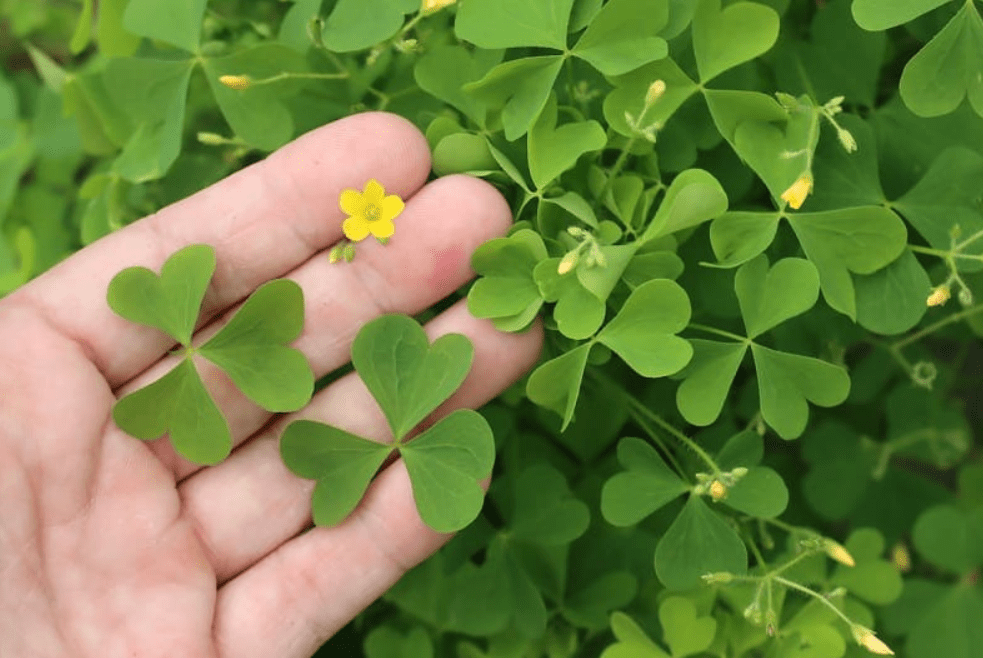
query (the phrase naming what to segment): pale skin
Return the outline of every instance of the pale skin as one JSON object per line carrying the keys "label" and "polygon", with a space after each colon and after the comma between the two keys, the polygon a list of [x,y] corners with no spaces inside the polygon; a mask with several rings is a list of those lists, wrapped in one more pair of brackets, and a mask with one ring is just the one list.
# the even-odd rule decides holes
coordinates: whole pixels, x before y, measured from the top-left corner
{"label": "pale skin", "polygon": [[[356,511],[341,526],[309,530],[312,482],[295,477],[280,462],[278,439],[287,422],[298,417],[320,420],[381,441],[391,438],[382,415],[357,375],[346,376],[322,391],[299,413],[273,417],[244,398],[218,370],[204,363],[201,374],[230,423],[235,452],[219,466],[200,467],[176,455],[166,438],[144,443],[125,435],[112,422],[111,407],[119,396],[154,381],[171,367],[173,341],[157,330],[132,324],[114,315],[104,300],[109,279],[125,266],[142,265],[157,271],[170,254],[191,243],[208,243],[216,249],[217,271],[205,298],[197,342],[217,329],[254,288],[273,278],[288,277],[302,286],[306,302],[306,327],[294,346],[304,352],[318,378],[348,361],[351,341],[362,324],[384,312],[417,313],[455,290],[470,278],[469,255],[480,243],[505,233],[511,220],[508,205],[489,184],[459,175],[425,184],[430,165],[427,144],[416,128],[394,115],[367,113],[342,120],[306,135],[266,159],[189,198],[102,239],[0,301],[0,657],[40,657],[297,658],[310,656],[324,641],[449,538],[428,529],[417,515],[405,467],[397,460],[379,475]],[[538,326],[523,334],[504,334],[473,318],[460,302],[425,326],[431,338],[450,332],[464,333],[475,344],[475,365],[460,390],[434,413],[434,419],[456,408],[481,406],[518,378],[537,360],[542,337]],[[353,263],[329,265],[325,250],[341,238],[340,190],[361,187],[372,177],[407,201],[389,245],[361,242]]]}

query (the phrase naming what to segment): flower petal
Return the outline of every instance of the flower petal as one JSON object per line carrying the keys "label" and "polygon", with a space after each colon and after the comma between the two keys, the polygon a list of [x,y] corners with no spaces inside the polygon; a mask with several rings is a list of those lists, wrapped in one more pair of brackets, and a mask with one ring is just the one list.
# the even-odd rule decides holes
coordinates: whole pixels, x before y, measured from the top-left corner
{"label": "flower petal", "polygon": [[402,212],[405,205],[402,199],[396,195],[388,195],[380,202],[381,212],[380,219],[387,220],[392,220]]}
{"label": "flower petal", "polygon": [[395,228],[393,222],[388,219],[382,219],[369,223],[368,227],[374,237],[379,238],[388,238],[392,236]]}
{"label": "flower petal", "polygon": [[358,190],[352,189],[346,189],[341,192],[339,199],[339,205],[342,211],[349,215],[360,215],[364,213],[366,203],[362,194]]}
{"label": "flower petal", "polygon": [[384,187],[375,179],[371,179],[365,184],[364,191],[364,200],[366,204],[373,204],[380,205],[385,195]]}
{"label": "flower petal", "polygon": [[343,231],[346,237],[353,242],[357,242],[363,240],[368,236],[370,228],[370,224],[363,215],[359,214],[350,217],[343,222]]}

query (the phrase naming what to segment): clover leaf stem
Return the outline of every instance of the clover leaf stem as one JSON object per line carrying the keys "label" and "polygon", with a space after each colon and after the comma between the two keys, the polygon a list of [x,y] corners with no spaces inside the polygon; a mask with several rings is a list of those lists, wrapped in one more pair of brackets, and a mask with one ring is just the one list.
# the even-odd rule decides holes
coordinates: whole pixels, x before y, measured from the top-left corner
{"label": "clover leaf stem", "polygon": [[674,437],[690,449],[708,466],[715,477],[719,477],[722,475],[721,470],[712,457],[697,443],[653,412],[646,407],[643,403],[633,396],[626,393],[626,397],[633,408]]}
{"label": "clover leaf stem", "polygon": [[731,339],[740,343],[748,343],[752,342],[746,337],[713,327],[696,323],[690,323],[687,327],[714,334]]}
{"label": "clover leaf stem", "polygon": [[798,583],[776,575],[777,576],[769,576],[773,581],[791,589],[794,589],[816,599],[831,610],[846,623],[852,628],[856,624],[841,611],[825,596],[813,590]]}
{"label": "clover leaf stem", "polygon": [[617,159],[612,167],[609,171],[607,179],[598,197],[602,205],[607,195],[611,190],[614,181],[623,169],[632,148],[638,139],[632,135],[625,143]]}
{"label": "clover leaf stem", "polygon": [[947,326],[977,314],[983,311],[983,302],[966,308],[929,325],[923,329],[893,343],[888,348],[893,351],[898,351],[911,344]]}

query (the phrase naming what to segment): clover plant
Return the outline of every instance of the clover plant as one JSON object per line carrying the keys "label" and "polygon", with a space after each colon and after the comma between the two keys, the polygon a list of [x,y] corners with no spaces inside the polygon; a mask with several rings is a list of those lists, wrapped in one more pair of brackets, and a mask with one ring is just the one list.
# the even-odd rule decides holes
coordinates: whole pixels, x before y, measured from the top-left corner
{"label": "clover plant", "polygon": [[[545,328],[543,356],[528,375],[484,408],[427,420],[467,376],[473,349],[462,336],[429,340],[415,319],[387,315],[364,326],[352,345],[353,367],[379,405],[393,439],[381,443],[302,418],[314,384],[309,365],[290,345],[303,325],[303,299],[294,283],[273,280],[212,327],[204,298],[215,264],[213,250],[200,244],[174,253],[158,274],[139,268],[122,271],[109,288],[109,303],[121,316],[163,330],[177,346],[160,367],[163,376],[119,400],[113,414],[119,427],[144,440],[166,435],[180,453],[203,464],[219,462],[232,447],[228,427],[197,372],[203,358],[220,367],[244,395],[272,412],[301,410],[280,437],[281,457],[296,475],[315,481],[311,514],[318,525],[343,522],[387,459],[403,459],[422,519],[440,531],[460,531],[442,550],[408,574],[318,655],[350,655],[353,636],[368,656],[611,658],[708,656],[833,657],[894,653],[912,658],[975,658],[983,645],[983,483],[976,408],[983,316],[983,3],[973,0],[115,0],[65,3],[7,0],[0,5],[0,294],[11,291],[84,245],[242,168],[310,129],[362,110],[389,110],[416,124],[430,144],[434,176],[466,174],[483,178],[504,194],[516,220],[507,233],[480,246],[470,258],[477,279],[451,296],[502,332]],[[361,190],[340,190],[346,237],[321,257],[348,268],[357,240],[401,234],[401,202],[368,179]]]}

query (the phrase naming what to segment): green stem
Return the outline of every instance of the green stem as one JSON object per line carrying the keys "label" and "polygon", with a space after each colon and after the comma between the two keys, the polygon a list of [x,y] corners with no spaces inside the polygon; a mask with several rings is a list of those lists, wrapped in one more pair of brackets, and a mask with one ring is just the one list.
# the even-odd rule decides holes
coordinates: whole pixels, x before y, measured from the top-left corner
{"label": "green stem", "polygon": [[600,202],[603,205],[607,195],[610,191],[614,180],[622,170],[627,160],[630,151],[636,140],[634,136],[629,138],[623,147],[619,156],[609,172],[606,182],[599,195]]}
{"label": "green stem", "polygon": [[965,308],[958,312],[946,317],[903,339],[894,342],[890,347],[893,350],[899,350],[944,327],[962,320],[983,311],[983,304],[979,304]]}
{"label": "green stem", "polygon": [[706,325],[691,323],[686,327],[725,337],[740,343],[750,344],[751,343],[750,339],[730,332]]}
{"label": "green stem", "polygon": [[794,589],[814,598],[832,610],[832,611],[852,628],[855,626],[854,622],[850,619],[824,596],[806,587],[787,579],[777,576],[770,577],[776,582],[789,588]]}
{"label": "green stem", "polygon": [[306,73],[285,72],[266,78],[250,81],[251,87],[275,83],[281,81],[291,79],[317,79],[330,80],[345,79],[349,77],[349,72],[333,73]]}
{"label": "green stem", "polygon": [[714,476],[720,476],[721,472],[719,467],[710,455],[698,444],[653,412],[631,395],[627,393],[630,404],[634,405],[636,409],[654,423],[673,436],[682,443],[691,449],[710,469]]}

